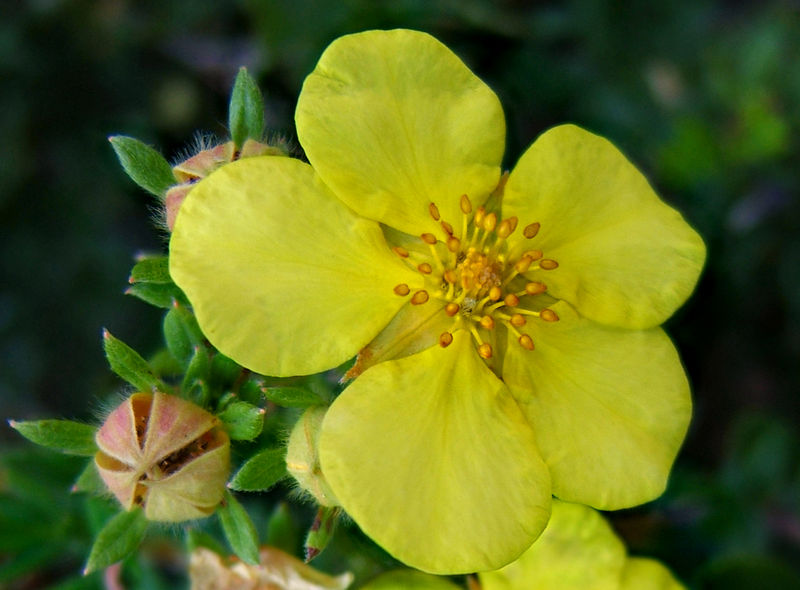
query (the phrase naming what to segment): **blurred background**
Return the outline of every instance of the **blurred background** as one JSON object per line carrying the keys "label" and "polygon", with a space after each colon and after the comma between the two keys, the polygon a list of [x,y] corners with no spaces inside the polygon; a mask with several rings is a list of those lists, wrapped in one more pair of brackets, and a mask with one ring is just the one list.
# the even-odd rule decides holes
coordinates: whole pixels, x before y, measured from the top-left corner
{"label": "blurred background", "polygon": [[[122,294],[135,253],[163,251],[167,240],[152,227],[153,200],[123,174],[106,139],[111,134],[130,134],[156,147],[172,162],[188,151],[197,130],[224,138],[229,91],[238,66],[246,65],[265,93],[267,127],[277,136],[294,140],[293,109],[302,81],[328,43],[341,34],[372,28],[408,27],[430,32],[454,50],[502,99],[508,124],[507,168],[539,133],[558,122],[573,122],[609,138],[645,172],[664,199],[680,210],[708,244],[708,262],[694,297],[665,326],[678,346],[693,384],[695,417],[666,494],[655,503],[611,516],[633,553],[660,557],[692,588],[800,588],[800,220],[800,4],[796,0],[723,2],[707,0],[525,2],[521,0],[240,0],[232,2],[173,0],[32,0],[3,3],[0,23],[0,197],[0,416],[27,419],[51,417],[92,420],[102,402],[122,385],[107,367],[100,342],[103,326],[145,354],[159,347],[162,311]],[[80,569],[88,546],[86,526],[63,515],[79,509],[67,491],[81,467],[67,458],[34,450],[3,423],[0,427],[0,587],[30,588],[61,584]],[[18,497],[26,482],[38,482],[34,500]]]}

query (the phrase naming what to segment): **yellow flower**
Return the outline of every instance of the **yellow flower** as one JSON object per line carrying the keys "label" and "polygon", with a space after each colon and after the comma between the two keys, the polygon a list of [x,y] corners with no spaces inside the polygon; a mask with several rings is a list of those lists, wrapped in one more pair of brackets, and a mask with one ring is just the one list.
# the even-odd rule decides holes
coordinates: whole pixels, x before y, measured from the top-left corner
{"label": "yellow flower", "polygon": [[547,527],[540,537],[519,559],[500,570],[478,574],[482,590],[684,590],[684,586],[678,582],[664,565],[654,559],[628,556],[624,545],[601,515],[586,506],[556,501],[553,504],[552,517]]}
{"label": "yellow flower", "polygon": [[505,139],[504,115],[496,95],[447,48],[425,33],[398,30],[365,32],[340,38],[328,48],[303,86],[296,112],[297,133],[310,164],[287,158],[252,158],[228,164],[197,184],[180,209],[170,244],[170,273],[193,303],[201,328],[215,346],[251,370],[278,376],[308,374],[336,367],[361,351],[353,383],[331,404],[319,438],[319,463],[334,496],[365,532],[397,558],[427,572],[450,573],[495,569],[516,559],[539,535],[549,518],[551,495],[609,510],[632,506],[660,495],[692,414],[689,388],[678,355],[660,326],[690,294],[704,262],[704,244],[677,212],[662,203],[644,178],[609,141],[569,124],[548,130],[525,152],[507,179],[500,176]]}

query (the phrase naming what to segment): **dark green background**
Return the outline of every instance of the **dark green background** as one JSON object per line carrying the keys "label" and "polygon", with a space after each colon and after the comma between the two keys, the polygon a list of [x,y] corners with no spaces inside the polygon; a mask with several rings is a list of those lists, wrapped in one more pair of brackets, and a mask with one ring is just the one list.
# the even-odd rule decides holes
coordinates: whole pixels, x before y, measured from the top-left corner
{"label": "dark green background", "polygon": [[[211,2],[128,0],[78,1],[39,0],[4,4],[0,27],[0,281],[0,416],[28,419],[46,417],[90,419],[109,393],[121,388],[103,359],[100,334],[103,326],[146,354],[159,346],[161,312],[122,294],[134,253],[163,249],[166,239],[151,228],[153,201],[120,170],[105,137],[121,132],[153,144],[174,162],[190,146],[196,129],[224,137],[228,94],[237,66],[246,65],[266,94],[268,128],[293,140],[292,110],[303,79],[325,46],[340,34],[372,28],[408,27],[428,31],[450,46],[502,98],[508,125],[507,167],[544,128],[571,121],[612,139],[648,176],[663,198],[682,211],[708,244],[708,263],[695,295],[666,326],[681,352],[694,389],[695,416],[668,493],[654,504],[613,516],[633,552],[662,556],[686,582],[698,588],[800,588],[796,563],[800,563],[800,467],[797,424],[800,414],[800,8],[796,2],[602,2],[595,0],[544,3],[474,0],[319,0]],[[0,492],[13,497],[21,484],[0,470]],[[20,437],[4,426],[0,431],[3,447],[19,445]],[[47,483],[63,481],[42,467],[33,474]],[[11,548],[0,545],[0,565],[14,562]],[[80,566],[69,561],[48,580]]]}

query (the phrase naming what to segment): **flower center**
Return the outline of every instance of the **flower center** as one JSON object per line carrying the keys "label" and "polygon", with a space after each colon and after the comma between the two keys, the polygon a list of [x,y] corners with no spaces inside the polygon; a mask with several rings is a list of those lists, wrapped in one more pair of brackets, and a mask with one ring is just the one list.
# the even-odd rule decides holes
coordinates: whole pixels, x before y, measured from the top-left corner
{"label": "flower center", "polygon": [[456,235],[452,225],[441,218],[435,203],[429,203],[429,214],[439,223],[444,233],[439,237],[425,232],[419,238],[428,246],[429,254],[413,254],[398,245],[392,250],[422,275],[424,288],[413,291],[406,283],[395,286],[393,291],[399,296],[410,296],[411,305],[422,305],[433,299],[443,304],[443,312],[452,319],[452,327],[439,336],[439,345],[446,348],[453,340],[453,332],[465,329],[472,335],[479,355],[486,360],[492,358],[497,344],[497,326],[503,326],[515,336],[520,346],[530,351],[534,349],[533,339],[524,330],[529,318],[550,322],[557,321],[559,317],[537,297],[548,291],[545,283],[528,279],[527,274],[538,270],[549,271],[559,267],[555,260],[543,257],[542,250],[527,249],[528,241],[536,237],[541,225],[531,222],[521,230],[524,238],[509,246],[508,238],[517,230],[517,217],[502,219],[482,206],[474,210],[468,195],[463,195],[460,202],[462,214],[460,237]]}

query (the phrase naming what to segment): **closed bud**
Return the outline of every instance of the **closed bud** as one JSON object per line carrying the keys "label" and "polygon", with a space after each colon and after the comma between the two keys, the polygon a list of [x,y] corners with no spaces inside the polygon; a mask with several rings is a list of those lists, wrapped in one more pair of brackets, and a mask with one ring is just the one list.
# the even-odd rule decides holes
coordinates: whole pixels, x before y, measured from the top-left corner
{"label": "closed bud", "polygon": [[312,495],[319,505],[333,507],[340,504],[332,492],[321,470],[318,451],[319,439],[322,424],[327,408],[326,406],[315,406],[305,411],[294,427],[290,436],[287,450],[286,461],[287,470],[293,477],[302,489]]}
{"label": "closed bud", "polygon": [[98,431],[95,439],[100,450],[94,457],[101,478],[127,511],[141,505],[148,519],[153,521],[176,522],[204,517],[212,514],[222,499],[230,469],[230,443],[217,418],[200,407],[178,397],[158,392],[134,394],[112,412]]}

